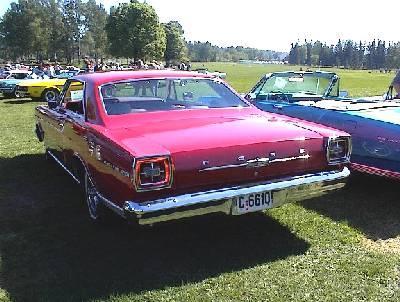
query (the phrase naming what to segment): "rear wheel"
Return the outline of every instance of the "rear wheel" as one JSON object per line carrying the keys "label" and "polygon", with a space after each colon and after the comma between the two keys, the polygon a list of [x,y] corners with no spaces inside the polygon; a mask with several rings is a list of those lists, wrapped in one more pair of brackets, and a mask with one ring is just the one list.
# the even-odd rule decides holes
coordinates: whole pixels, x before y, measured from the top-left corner
{"label": "rear wheel", "polygon": [[59,94],[59,91],[57,89],[51,88],[53,89],[45,89],[42,94],[41,99],[45,102],[49,102],[56,101],[57,98]]}
{"label": "rear wheel", "polygon": [[99,197],[92,181],[86,172],[85,171],[84,178],[84,196],[88,210],[89,216],[91,220],[98,222],[104,221],[104,219],[106,215],[106,210]]}

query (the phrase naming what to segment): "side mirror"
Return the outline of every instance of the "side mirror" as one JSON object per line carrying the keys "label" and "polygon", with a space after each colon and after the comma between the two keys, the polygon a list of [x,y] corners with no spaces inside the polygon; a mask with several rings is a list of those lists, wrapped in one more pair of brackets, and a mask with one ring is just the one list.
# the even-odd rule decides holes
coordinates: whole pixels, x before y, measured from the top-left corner
{"label": "side mirror", "polygon": [[348,91],[346,91],[342,90],[344,91],[339,91],[339,97],[344,98],[348,97],[349,95]]}

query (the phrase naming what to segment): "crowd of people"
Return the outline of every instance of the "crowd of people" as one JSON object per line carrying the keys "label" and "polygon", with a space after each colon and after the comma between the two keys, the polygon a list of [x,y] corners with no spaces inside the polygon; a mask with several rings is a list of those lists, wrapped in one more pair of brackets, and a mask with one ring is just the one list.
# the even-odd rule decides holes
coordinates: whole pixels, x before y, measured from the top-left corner
{"label": "crowd of people", "polygon": [[48,63],[40,62],[37,64],[33,64],[25,65],[21,63],[13,63],[15,64],[8,63],[0,67],[0,74],[4,71],[15,69],[18,70],[28,70],[32,72],[32,78],[50,78],[55,77],[65,70],[78,70],[81,72],[94,72],[116,70],[144,70],[148,69],[159,70],[168,68],[170,69],[191,70],[191,64],[188,62],[182,62],[179,64],[170,64],[164,65],[160,62],[153,60],[149,62],[145,62],[140,59],[131,60],[127,65],[123,65],[117,62],[109,61],[106,62],[105,59],[93,59],[88,57],[84,57],[83,62],[83,68],[81,69],[78,67],[70,65],[62,65],[58,62],[52,62]]}

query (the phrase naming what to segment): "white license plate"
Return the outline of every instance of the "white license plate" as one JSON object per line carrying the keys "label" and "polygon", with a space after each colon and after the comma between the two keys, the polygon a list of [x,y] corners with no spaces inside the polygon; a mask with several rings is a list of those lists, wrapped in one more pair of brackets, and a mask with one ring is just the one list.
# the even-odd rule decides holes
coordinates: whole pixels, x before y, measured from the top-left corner
{"label": "white license plate", "polygon": [[235,198],[236,200],[235,205],[236,209],[235,213],[239,215],[251,212],[261,211],[273,207],[273,202],[272,193],[268,191],[268,192],[253,193],[239,196]]}

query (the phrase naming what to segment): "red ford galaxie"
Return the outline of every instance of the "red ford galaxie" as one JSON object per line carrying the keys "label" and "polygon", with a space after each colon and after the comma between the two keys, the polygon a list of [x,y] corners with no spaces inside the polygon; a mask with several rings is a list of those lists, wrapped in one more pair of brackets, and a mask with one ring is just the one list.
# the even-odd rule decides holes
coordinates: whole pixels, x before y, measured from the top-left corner
{"label": "red ford galaxie", "polygon": [[67,80],[59,100],[36,107],[36,133],[40,141],[44,141],[47,155],[63,167],[75,181],[83,186],[90,217],[95,220],[102,219],[107,207],[124,218],[143,224],[148,224],[216,212],[237,215],[260,211],[287,203],[317,196],[343,187],[350,170],[346,167],[351,150],[350,136],[346,133],[308,122],[260,111],[241,97],[221,79],[193,72],[163,71],[141,71],[125,72],[119,71],[79,75]]}

